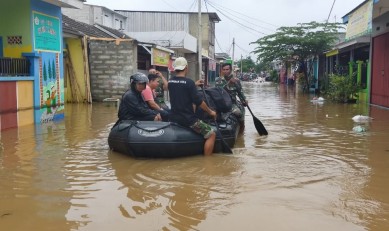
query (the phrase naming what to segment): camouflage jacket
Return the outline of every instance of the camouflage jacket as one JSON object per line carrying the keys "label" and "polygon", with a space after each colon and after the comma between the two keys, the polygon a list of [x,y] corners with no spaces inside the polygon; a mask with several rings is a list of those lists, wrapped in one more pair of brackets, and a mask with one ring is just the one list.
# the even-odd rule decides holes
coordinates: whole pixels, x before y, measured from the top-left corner
{"label": "camouflage jacket", "polygon": [[236,78],[231,75],[226,79],[225,77],[218,77],[215,81],[215,86],[217,87],[221,87],[223,88],[231,95],[233,102],[236,102],[238,96],[241,102],[246,101],[246,97],[244,93],[239,79]]}
{"label": "camouflage jacket", "polygon": [[163,82],[162,78],[159,78],[158,83],[159,81],[159,85],[158,86],[155,90],[155,100],[158,105],[164,104],[165,102],[164,95]]}

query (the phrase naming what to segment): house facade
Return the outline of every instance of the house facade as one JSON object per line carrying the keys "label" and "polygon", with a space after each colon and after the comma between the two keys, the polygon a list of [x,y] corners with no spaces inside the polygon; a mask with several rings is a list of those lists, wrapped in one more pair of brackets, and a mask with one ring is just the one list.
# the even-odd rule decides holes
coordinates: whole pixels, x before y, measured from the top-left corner
{"label": "house facade", "polygon": [[138,42],[117,30],[99,24],[91,25],[73,19],[63,14],[64,41],[66,48],[65,53],[65,98],[67,102],[86,103],[92,103],[92,101],[103,101],[108,98],[120,99],[122,95],[128,88],[131,74],[137,71],[138,47]]}
{"label": "house facade", "polygon": [[[69,17],[83,23],[89,24],[102,30],[116,38],[129,37],[134,38],[138,45],[136,56],[136,60],[130,65],[134,67],[132,71],[126,74],[131,74],[135,72],[140,72],[147,73],[151,67],[155,68],[166,76],[169,74],[169,65],[171,70],[172,59],[171,58],[175,51],[159,45],[148,40],[142,40],[142,37],[134,37],[128,33],[125,36],[123,33],[131,22],[127,17],[119,12],[113,11],[105,7],[101,6],[84,4],[83,8],[77,9],[69,9],[63,10],[63,13]],[[120,31],[121,35],[114,34],[112,30]]]}
{"label": "house facade", "polygon": [[385,0],[375,1],[372,17],[373,18],[372,25],[371,55],[371,87],[370,102],[371,104],[389,108],[389,1]]}
{"label": "house facade", "polygon": [[36,123],[45,123],[52,120],[64,118],[64,94],[63,61],[62,19],[61,8],[74,8],[82,6],[83,0],[22,0],[18,1],[0,1],[0,109],[0,130]]}
{"label": "house facade", "polygon": [[388,59],[389,45],[388,41],[389,37],[389,1],[385,0],[366,0],[356,7],[342,18],[344,23],[347,25],[347,29],[344,40],[334,46],[332,50],[326,53],[326,63],[325,72],[329,74],[334,73],[345,75],[349,75],[356,74],[358,80],[362,85],[362,89],[359,95],[359,100],[371,104],[385,107],[389,107],[389,57]]}

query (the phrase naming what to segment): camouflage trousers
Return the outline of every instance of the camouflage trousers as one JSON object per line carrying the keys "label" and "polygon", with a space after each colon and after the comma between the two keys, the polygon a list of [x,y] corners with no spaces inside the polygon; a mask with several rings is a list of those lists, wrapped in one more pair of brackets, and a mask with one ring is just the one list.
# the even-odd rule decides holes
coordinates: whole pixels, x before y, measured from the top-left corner
{"label": "camouflage trousers", "polygon": [[210,125],[206,123],[201,120],[197,120],[194,124],[189,127],[194,130],[197,133],[201,134],[205,139],[209,138],[214,131]]}

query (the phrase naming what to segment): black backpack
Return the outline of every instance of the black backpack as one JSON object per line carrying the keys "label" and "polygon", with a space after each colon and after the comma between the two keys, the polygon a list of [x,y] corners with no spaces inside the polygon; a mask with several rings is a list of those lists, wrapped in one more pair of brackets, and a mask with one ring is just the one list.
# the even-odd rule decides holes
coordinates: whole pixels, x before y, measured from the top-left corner
{"label": "black backpack", "polygon": [[209,88],[205,89],[205,93],[212,99],[210,100],[214,102],[213,103],[217,112],[228,112],[232,110],[232,101],[231,97],[228,92],[224,89],[219,87],[211,87],[213,88]]}

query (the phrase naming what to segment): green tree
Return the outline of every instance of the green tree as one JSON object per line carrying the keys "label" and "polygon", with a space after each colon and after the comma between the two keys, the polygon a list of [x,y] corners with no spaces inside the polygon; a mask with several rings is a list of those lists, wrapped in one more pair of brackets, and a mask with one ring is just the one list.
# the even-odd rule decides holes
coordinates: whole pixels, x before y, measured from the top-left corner
{"label": "green tree", "polygon": [[308,88],[310,84],[307,71],[307,59],[316,59],[318,55],[322,54],[326,51],[330,50],[331,47],[338,38],[339,30],[343,28],[343,25],[338,23],[319,23],[314,21],[309,23],[300,23],[296,26],[290,27],[282,27],[278,28],[276,33],[265,36],[252,43],[257,45],[253,53],[257,55],[258,62],[269,64],[274,61],[283,63],[287,62],[291,62],[299,64],[301,68],[299,71],[304,73],[303,80]]}
{"label": "green tree", "polygon": [[251,69],[256,69],[256,65],[255,63],[250,56],[246,56],[248,57],[242,59],[235,62],[236,65],[238,65],[238,67],[242,69],[242,72],[250,72]]}

